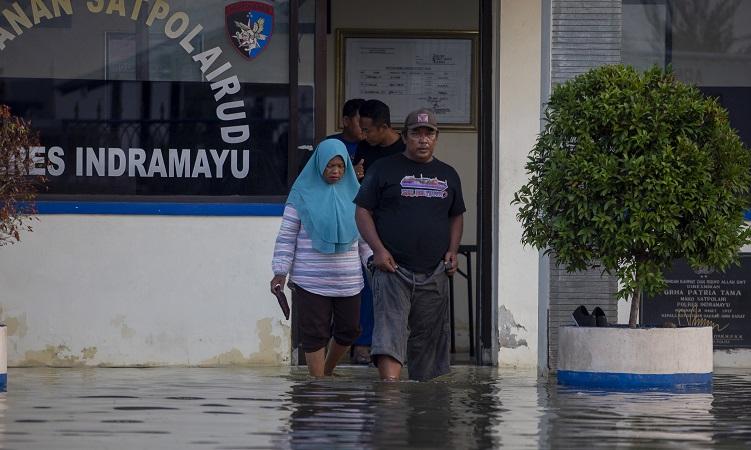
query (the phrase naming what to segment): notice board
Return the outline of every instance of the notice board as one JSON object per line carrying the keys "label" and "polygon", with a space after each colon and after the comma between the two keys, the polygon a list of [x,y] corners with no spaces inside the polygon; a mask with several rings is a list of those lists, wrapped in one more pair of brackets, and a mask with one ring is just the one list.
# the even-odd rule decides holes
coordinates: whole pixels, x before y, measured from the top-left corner
{"label": "notice board", "polygon": [[337,30],[337,111],[341,111],[344,102],[350,98],[378,99],[390,106],[392,125],[398,128],[410,111],[424,107],[434,109],[441,129],[476,130],[476,59],[477,33],[470,31],[447,31],[425,32],[382,30]]}

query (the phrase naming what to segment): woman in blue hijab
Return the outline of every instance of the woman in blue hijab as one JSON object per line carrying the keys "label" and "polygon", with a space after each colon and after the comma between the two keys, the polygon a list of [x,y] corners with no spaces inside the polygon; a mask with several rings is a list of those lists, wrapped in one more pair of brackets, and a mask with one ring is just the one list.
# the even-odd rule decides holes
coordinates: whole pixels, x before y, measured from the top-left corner
{"label": "woman in blue hijab", "polygon": [[[284,288],[287,275],[300,322],[301,343],[310,374],[317,377],[332,374],[337,362],[359,334],[360,292],[364,286],[361,266],[373,252],[360,237],[354,219],[355,206],[353,200],[360,188],[345,145],[337,139],[328,139],[321,142],[293,185],[286,204],[275,246],[272,267],[274,275],[271,281],[271,292],[275,293]],[[332,341],[327,356],[325,352],[330,339]]]}

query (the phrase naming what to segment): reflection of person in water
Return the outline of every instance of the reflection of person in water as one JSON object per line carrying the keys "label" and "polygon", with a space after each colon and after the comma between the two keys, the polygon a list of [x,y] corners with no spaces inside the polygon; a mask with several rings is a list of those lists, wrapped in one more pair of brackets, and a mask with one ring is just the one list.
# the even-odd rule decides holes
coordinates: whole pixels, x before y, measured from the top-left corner
{"label": "reflection of person in water", "polygon": [[[295,383],[289,393],[287,408],[291,410],[289,421],[289,442],[292,449],[370,448],[368,444],[373,438],[373,404],[363,399],[364,393],[372,392],[373,388],[369,382],[365,383],[333,383],[318,381]],[[285,448],[284,444],[278,447]]]}
{"label": "reflection of person in water", "polygon": [[500,405],[494,393],[497,387],[492,383],[473,382],[469,383],[442,382],[438,383],[378,383],[373,387],[378,399],[374,414],[372,442],[374,448],[495,448],[499,446],[493,429],[498,420]]}
{"label": "reflection of person in water", "polygon": [[294,383],[284,405],[291,413],[289,423],[289,439],[293,448],[497,448],[499,444],[497,428],[504,410],[498,395],[498,385],[492,382],[464,381],[477,378],[463,374],[457,378],[463,382],[417,383],[387,383],[375,382],[363,373],[363,377],[347,377],[346,382],[306,381]]}

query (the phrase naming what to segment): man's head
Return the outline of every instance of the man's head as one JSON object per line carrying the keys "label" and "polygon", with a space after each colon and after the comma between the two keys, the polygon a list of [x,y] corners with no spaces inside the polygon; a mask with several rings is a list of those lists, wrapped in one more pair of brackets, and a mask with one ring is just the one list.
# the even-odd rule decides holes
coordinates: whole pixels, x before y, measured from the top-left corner
{"label": "man's head", "polygon": [[422,108],[412,112],[406,117],[402,134],[402,139],[404,140],[406,148],[405,155],[410,159],[422,163],[430,162],[432,159],[439,132],[435,115],[433,111],[429,109]]}
{"label": "man's head", "polygon": [[355,99],[351,99],[346,101],[343,107],[342,114],[342,124],[344,137],[351,142],[359,141],[363,139],[363,135],[359,123],[360,116],[359,115],[359,109],[365,101],[364,99],[357,98]]}
{"label": "man's head", "polygon": [[362,130],[364,138],[372,146],[387,145],[390,135],[391,124],[389,107],[384,103],[378,100],[372,99],[364,102],[361,106],[359,111],[360,115],[360,127]]}

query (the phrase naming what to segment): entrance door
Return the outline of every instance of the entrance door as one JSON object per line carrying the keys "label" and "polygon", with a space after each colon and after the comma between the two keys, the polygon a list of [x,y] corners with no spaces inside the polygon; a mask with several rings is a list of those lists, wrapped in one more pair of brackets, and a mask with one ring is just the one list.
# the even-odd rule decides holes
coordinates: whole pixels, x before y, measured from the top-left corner
{"label": "entrance door", "polygon": [[[467,211],[462,246],[464,256],[459,256],[462,274],[454,277],[454,339],[455,359],[456,363],[495,364],[492,354],[494,311],[492,264],[493,240],[493,163],[492,159],[493,99],[492,48],[495,22],[493,18],[494,0],[478,0],[471,8],[466,4],[449,0],[421,0],[409,2],[387,0],[374,3],[364,0],[299,1],[299,19],[289,21],[300,24],[298,29],[299,55],[298,71],[300,79],[296,85],[303,86],[303,76],[315,78],[314,118],[324,120],[315,120],[315,142],[339,128],[341,106],[346,99],[346,81],[344,75],[352,61],[342,58],[341,31],[387,36],[413,32],[449,36],[457,32],[472,32],[476,39],[473,50],[473,72],[467,88],[471,93],[473,124],[468,127],[443,127],[435,156],[456,168],[461,177]],[[390,105],[392,112],[392,126],[398,130],[403,122],[405,113],[397,111],[399,100],[394,92],[384,92],[375,89],[357,97],[377,98]],[[424,104],[415,104],[411,109],[432,105],[427,97]],[[295,352],[293,360],[303,362],[302,352]],[[419,29],[413,17],[424,17]],[[408,94],[418,87],[410,84]],[[291,63],[296,49],[291,49],[290,58]],[[293,330],[293,350],[297,340]],[[440,89],[434,89],[435,96],[440,96]],[[291,30],[290,43],[295,39]],[[300,146],[306,144],[298,138]]]}

